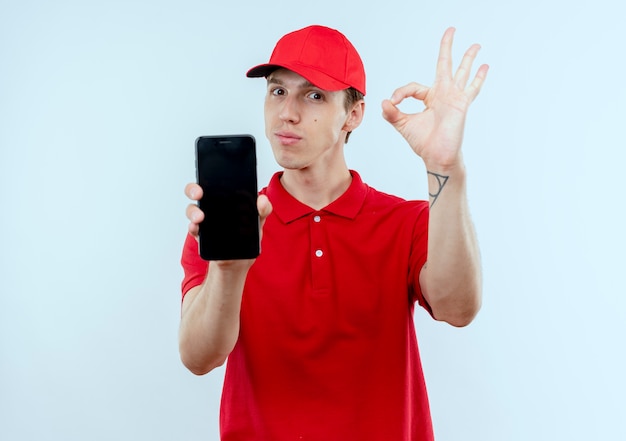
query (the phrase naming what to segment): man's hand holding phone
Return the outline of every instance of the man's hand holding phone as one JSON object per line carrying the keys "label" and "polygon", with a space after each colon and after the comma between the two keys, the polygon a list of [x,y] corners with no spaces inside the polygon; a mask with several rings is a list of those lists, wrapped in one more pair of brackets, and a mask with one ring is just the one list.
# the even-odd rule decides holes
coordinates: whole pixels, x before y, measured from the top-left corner
{"label": "man's hand holding phone", "polygon": [[[199,234],[199,225],[204,220],[205,214],[198,206],[197,202],[202,198],[203,194],[202,188],[196,183],[190,183],[186,185],[184,192],[187,197],[195,202],[188,205],[186,211],[186,215],[190,222],[188,228],[189,233],[197,239]],[[259,195],[257,199],[257,208],[259,213],[260,223],[260,235],[262,235],[262,227],[265,220],[272,210],[272,206],[266,195]]]}

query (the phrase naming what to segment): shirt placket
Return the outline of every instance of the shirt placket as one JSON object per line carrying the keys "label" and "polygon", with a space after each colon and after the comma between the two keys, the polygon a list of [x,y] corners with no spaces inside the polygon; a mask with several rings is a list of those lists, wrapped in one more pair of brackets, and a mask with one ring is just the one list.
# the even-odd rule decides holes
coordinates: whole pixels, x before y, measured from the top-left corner
{"label": "shirt placket", "polygon": [[313,292],[318,295],[324,295],[330,293],[331,255],[328,245],[326,230],[328,225],[328,215],[325,215],[320,212],[315,212],[310,216],[311,246],[310,252],[311,254],[311,265]]}

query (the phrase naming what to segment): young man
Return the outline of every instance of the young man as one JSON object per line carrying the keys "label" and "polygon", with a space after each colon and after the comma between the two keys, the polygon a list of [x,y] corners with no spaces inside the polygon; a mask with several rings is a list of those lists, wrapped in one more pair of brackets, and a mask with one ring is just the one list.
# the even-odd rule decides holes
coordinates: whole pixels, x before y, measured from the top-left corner
{"label": "young man", "polygon": [[[205,214],[193,203],[186,208],[190,224],[182,259],[185,272],[179,346],[183,362],[194,374],[202,375],[227,361],[220,420],[222,440],[263,440],[368,441],[433,440],[433,432],[413,321],[414,302],[427,309],[434,318],[460,327],[470,323],[481,305],[481,277],[478,246],[468,209],[465,172],[461,148],[466,113],[484,81],[489,67],[482,65],[468,86],[471,67],[480,46],[474,44],[465,54],[456,73],[452,73],[451,50],[454,29],[448,29],[442,39],[435,82],[431,88],[413,82],[396,90],[382,105],[383,115],[402,135],[427,166],[430,201],[408,201],[373,190],[346,164],[343,148],[348,136],[361,122],[364,114],[365,74],[358,52],[340,32],[322,26],[311,26],[286,35],[277,43],[269,63],[251,68],[248,77],[266,77],[265,132],[282,172],[276,173],[257,200],[262,226],[262,253],[256,260],[205,262],[198,257],[197,229]],[[426,109],[419,114],[405,114],[396,107],[407,97],[423,101]],[[203,194],[198,184],[188,184],[185,194],[196,202]]]}

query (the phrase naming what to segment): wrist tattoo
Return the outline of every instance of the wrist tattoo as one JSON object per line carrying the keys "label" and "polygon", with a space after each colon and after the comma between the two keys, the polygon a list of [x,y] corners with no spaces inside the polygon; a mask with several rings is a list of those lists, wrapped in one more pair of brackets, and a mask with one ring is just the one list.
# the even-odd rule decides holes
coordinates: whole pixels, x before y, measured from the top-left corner
{"label": "wrist tattoo", "polygon": [[433,193],[428,192],[431,199],[430,207],[434,206],[435,203],[442,191],[450,176],[446,176],[432,172],[428,171],[427,172],[428,175],[432,175],[436,180],[438,185],[437,192]]}

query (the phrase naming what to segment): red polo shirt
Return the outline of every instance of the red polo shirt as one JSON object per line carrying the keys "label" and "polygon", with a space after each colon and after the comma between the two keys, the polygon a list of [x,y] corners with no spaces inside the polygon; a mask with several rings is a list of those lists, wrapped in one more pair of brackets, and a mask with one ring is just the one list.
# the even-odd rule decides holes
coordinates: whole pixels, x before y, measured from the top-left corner
{"label": "red polo shirt", "polygon": [[[286,192],[280,182],[281,172],[274,175],[268,187],[262,190],[272,202],[273,209],[264,226],[261,254],[248,273],[241,308],[241,325],[239,339],[227,362],[220,417],[222,441],[257,441],[368,441],[433,440],[433,435],[427,395],[417,344],[413,320],[415,300],[428,309],[419,286],[419,273],[426,260],[428,205],[426,201],[408,201],[379,192],[363,183],[359,175],[352,170],[352,184],[342,196],[322,210],[317,211],[299,202]],[[199,258],[196,241],[188,235],[182,260],[185,272],[183,292],[203,282],[208,264]]]}

